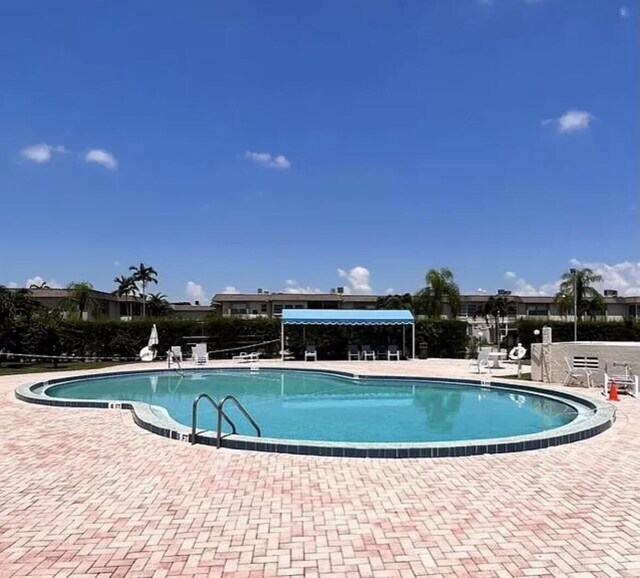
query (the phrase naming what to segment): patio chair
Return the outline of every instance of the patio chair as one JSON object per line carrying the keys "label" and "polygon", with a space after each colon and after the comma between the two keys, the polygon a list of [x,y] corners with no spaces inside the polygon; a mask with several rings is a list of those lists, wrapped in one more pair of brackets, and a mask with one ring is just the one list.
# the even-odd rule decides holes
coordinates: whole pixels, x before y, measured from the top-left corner
{"label": "patio chair", "polygon": [[386,353],[387,357],[387,360],[391,360],[394,359],[399,361],[400,359],[400,353],[397,345],[390,345],[389,346]]}
{"label": "patio chair", "polygon": [[171,346],[169,353],[171,360],[181,362],[183,358],[182,354],[182,350],[181,346]]}
{"label": "patio chair", "polygon": [[376,356],[375,351],[373,351],[369,345],[362,345],[362,356],[363,360],[375,360]]}
{"label": "patio chair", "polygon": [[354,360],[360,360],[360,352],[357,345],[349,345],[348,348],[348,359],[349,361]]}
{"label": "patio chair", "polygon": [[633,397],[638,398],[640,393],[640,378],[631,371],[628,363],[613,362],[612,367],[620,366],[624,367],[624,373],[613,374],[609,374],[609,370],[608,363],[605,367],[604,379],[603,386],[604,394],[608,396],[612,382],[615,383],[619,390],[620,391],[624,391]]}
{"label": "patio chair", "polygon": [[195,363],[199,365],[205,364],[208,362],[207,343],[199,343],[192,347],[192,359]]}
{"label": "patio chair", "polygon": [[593,374],[593,371],[586,367],[575,367],[566,356],[564,357],[566,368],[566,376],[563,385],[569,385],[573,381],[577,381],[581,386],[583,383],[583,379],[586,380],[587,387],[591,387],[591,378]]}
{"label": "patio chair", "polygon": [[491,374],[490,355],[490,351],[480,351],[476,359],[471,359],[470,363],[470,367],[477,367],[477,373],[480,374],[483,368],[487,368]]}
{"label": "patio chair", "polygon": [[315,345],[307,345],[305,350],[304,357],[305,361],[310,361],[308,360],[312,359],[317,362],[317,353]]}

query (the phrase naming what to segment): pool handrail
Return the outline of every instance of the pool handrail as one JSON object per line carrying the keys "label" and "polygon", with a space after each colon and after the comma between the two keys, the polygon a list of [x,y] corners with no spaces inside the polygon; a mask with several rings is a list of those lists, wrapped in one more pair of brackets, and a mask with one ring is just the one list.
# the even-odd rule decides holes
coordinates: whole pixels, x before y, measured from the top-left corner
{"label": "pool handrail", "polygon": [[232,401],[238,409],[255,429],[258,437],[261,437],[261,429],[255,421],[236,397],[232,395],[227,395],[219,402],[218,421],[218,427],[217,448],[221,448],[221,434],[222,416],[226,416],[223,411],[224,404],[229,401]]}
{"label": "pool handrail", "polygon": [[205,399],[213,405],[217,412],[218,416],[217,422],[218,432],[217,430],[218,447],[220,447],[222,417],[224,417],[227,423],[231,426],[233,435],[237,433],[237,430],[235,425],[222,409],[221,404],[217,403],[213,398],[206,393],[200,393],[194,400],[192,406],[192,428],[191,443],[196,445],[197,431],[197,409],[199,402],[203,399]]}
{"label": "pool handrail", "polygon": [[234,423],[224,411],[223,407],[226,402],[233,402],[238,409],[255,429],[258,437],[261,437],[261,430],[255,421],[235,396],[228,395],[218,402],[206,393],[200,393],[194,400],[192,407],[192,425],[191,444],[197,444],[197,410],[199,402],[204,398],[213,405],[218,414],[217,421],[216,444],[217,448],[220,448],[222,444],[222,418],[231,426],[231,434],[237,434],[237,429]]}

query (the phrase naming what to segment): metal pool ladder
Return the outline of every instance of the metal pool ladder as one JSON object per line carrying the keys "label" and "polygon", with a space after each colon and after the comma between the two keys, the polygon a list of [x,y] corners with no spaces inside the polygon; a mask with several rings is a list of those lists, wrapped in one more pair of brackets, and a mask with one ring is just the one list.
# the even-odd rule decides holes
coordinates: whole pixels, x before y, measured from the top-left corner
{"label": "metal pool ladder", "polygon": [[237,434],[237,429],[234,423],[224,411],[224,405],[228,402],[233,402],[234,404],[256,431],[258,437],[261,437],[261,429],[237,398],[231,395],[227,395],[217,403],[212,397],[205,393],[201,393],[194,400],[192,407],[192,427],[191,444],[197,443],[197,408],[199,403],[202,399],[206,399],[217,410],[217,426],[216,447],[220,449],[222,440],[222,420],[224,419],[230,426],[233,434]]}

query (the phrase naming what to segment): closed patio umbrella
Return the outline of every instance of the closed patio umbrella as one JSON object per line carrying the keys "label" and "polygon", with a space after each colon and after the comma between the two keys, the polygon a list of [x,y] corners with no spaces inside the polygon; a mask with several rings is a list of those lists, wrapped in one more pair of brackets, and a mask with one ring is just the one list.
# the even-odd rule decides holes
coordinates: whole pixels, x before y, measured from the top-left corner
{"label": "closed patio umbrella", "polygon": [[150,348],[154,346],[157,346],[159,342],[158,333],[157,329],[156,324],[153,324],[151,332],[147,346]]}
{"label": "closed patio umbrella", "polygon": [[157,353],[155,349],[159,342],[157,328],[155,324],[154,324],[151,331],[147,346],[142,349],[139,354],[141,360],[146,362],[153,361],[155,358]]}

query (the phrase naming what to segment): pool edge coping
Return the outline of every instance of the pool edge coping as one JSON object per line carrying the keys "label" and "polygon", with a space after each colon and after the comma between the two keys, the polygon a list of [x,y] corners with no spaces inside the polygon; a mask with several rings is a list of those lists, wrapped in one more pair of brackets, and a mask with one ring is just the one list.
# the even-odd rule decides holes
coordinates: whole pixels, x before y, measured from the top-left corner
{"label": "pool edge coping", "polygon": [[[455,457],[488,454],[499,454],[542,449],[590,438],[610,428],[616,420],[616,407],[604,401],[556,389],[524,384],[503,379],[499,381],[482,379],[416,376],[363,375],[339,370],[274,367],[252,368],[254,370],[321,373],[352,379],[367,381],[378,381],[382,380],[453,383],[483,388],[503,388],[561,400],[570,405],[591,408],[594,412],[589,415],[582,414],[568,424],[540,432],[509,437],[436,442],[399,442],[395,443],[339,442],[279,439],[227,434],[222,439],[222,447],[243,450],[334,457],[398,458],[422,458]],[[143,429],[170,439],[193,442],[191,429],[173,420],[163,407],[140,402],[123,400],[84,400],[48,397],[45,390],[55,385],[86,379],[96,379],[127,375],[160,374],[175,371],[167,368],[148,371],[133,370],[117,371],[95,374],[90,373],[44,380],[19,386],[14,392],[16,398],[24,402],[58,407],[101,408],[123,409],[131,411],[134,423]],[[246,372],[249,368],[227,367],[183,369],[184,373],[229,371]],[[216,437],[213,433],[201,432],[196,434],[195,444],[216,445]]]}

